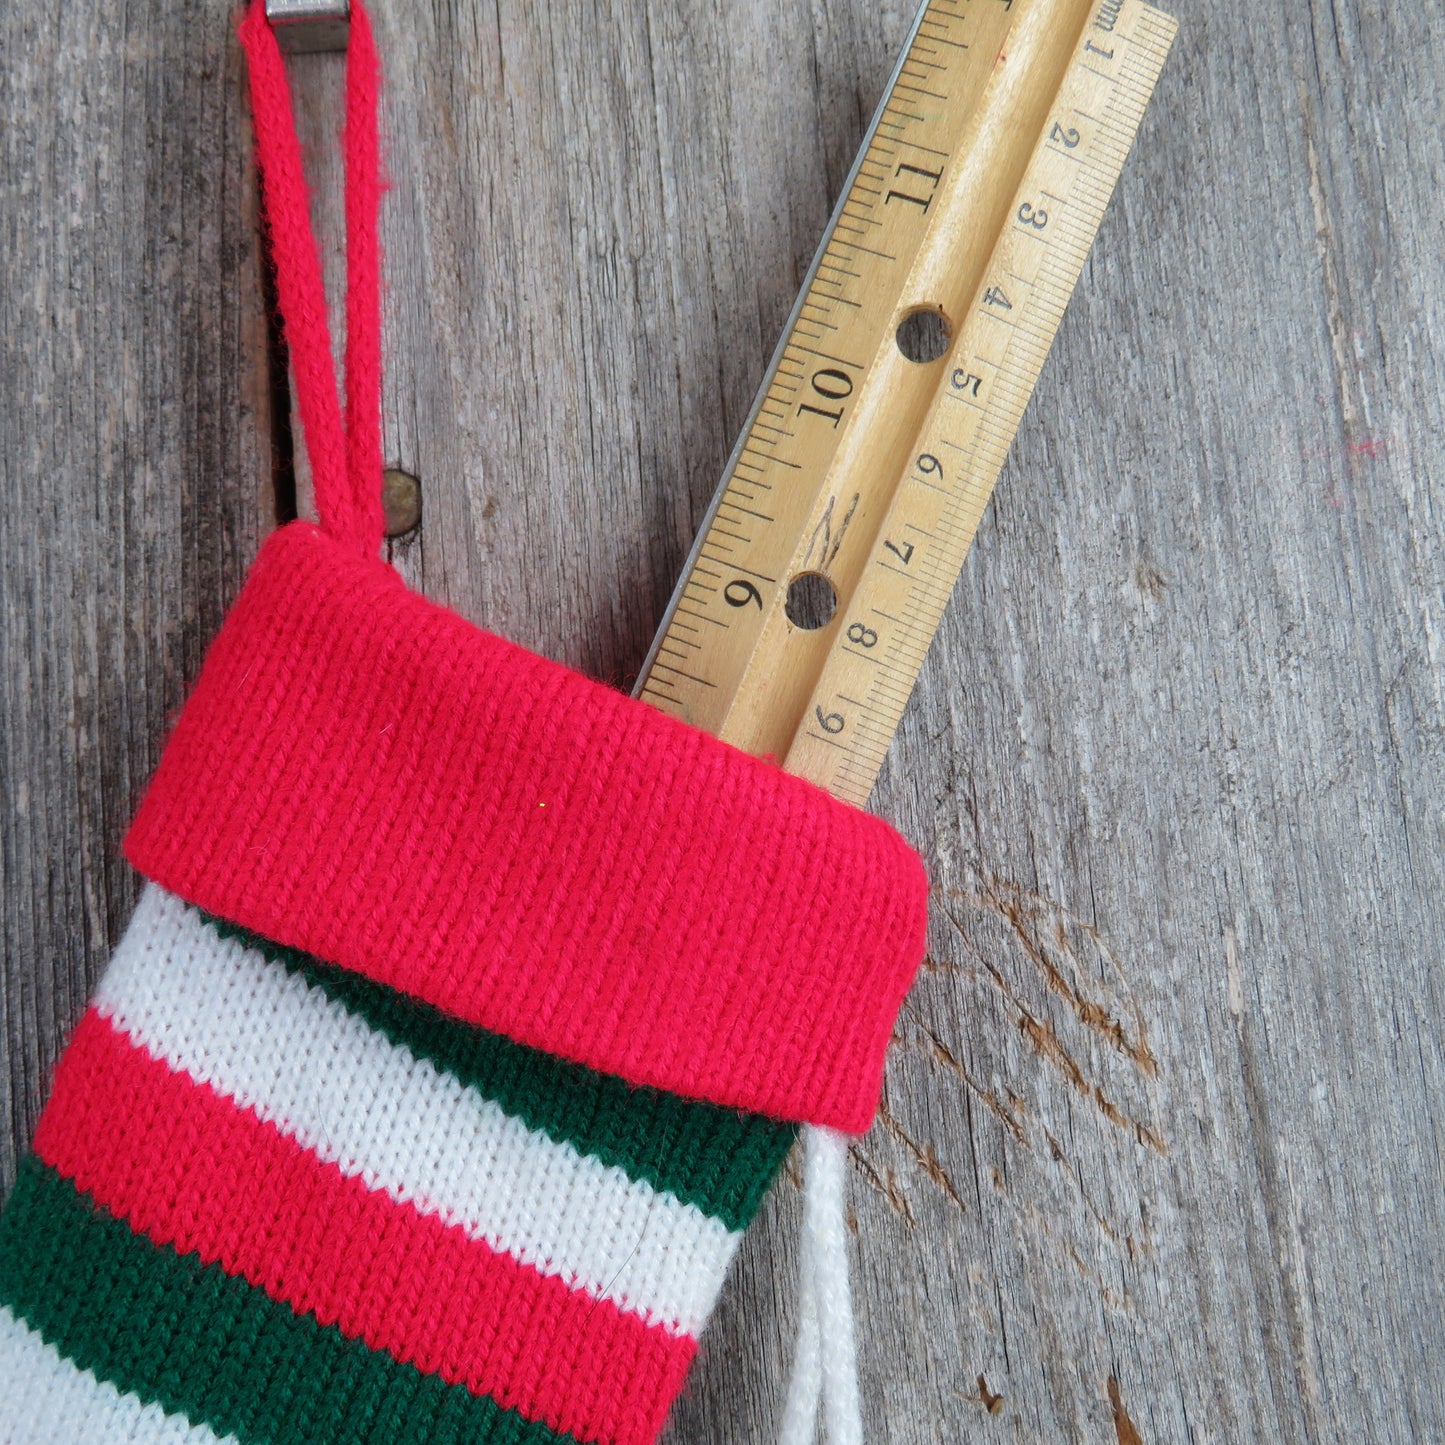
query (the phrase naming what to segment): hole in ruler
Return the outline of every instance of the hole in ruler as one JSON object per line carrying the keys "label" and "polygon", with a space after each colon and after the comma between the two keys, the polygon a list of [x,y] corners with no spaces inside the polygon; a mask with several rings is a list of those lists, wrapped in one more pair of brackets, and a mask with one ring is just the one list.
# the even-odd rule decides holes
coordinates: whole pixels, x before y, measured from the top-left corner
{"label": "hole in ruler", "polygon": [[824,574],[817,572],[803,572],[794,577],[789,584],[785,605],[785,613],[793,624],[803,630],[816,630],[829,624],[837,608],[837,595],[831,582]]}
{"label": "hole in ruler", "polygon": [[950,339],[950,328],[946,317],[940,308],[919,307],[909,311],[898,325],[895,335],[896,345],[908,361],[922,364],[937,360],[946,353]]}

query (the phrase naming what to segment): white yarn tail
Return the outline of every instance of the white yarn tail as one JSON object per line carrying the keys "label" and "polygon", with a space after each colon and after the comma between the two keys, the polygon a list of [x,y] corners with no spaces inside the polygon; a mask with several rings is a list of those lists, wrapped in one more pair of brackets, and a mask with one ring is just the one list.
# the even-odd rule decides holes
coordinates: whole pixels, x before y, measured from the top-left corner
{"label": "white yarn tail", "polygon": [[780,1435],[780,1445],[814,1445],[820,1395],[829,1445],[862,1445],[862,1429],[848,1265],[844,1194],[848,1145],[847,1137],[828,1128],[804,1127],[805,1158],[804,1224],[801,1243],[800,1313],[798,1339]]}

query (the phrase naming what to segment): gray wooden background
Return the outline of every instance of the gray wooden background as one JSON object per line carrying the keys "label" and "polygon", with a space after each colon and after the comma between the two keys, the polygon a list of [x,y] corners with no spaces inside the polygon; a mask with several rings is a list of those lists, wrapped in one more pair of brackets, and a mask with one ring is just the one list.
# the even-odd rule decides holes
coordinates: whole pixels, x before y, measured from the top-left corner
{"label": "gray wooden background", "polygon": [[[1441,1094],[1445,1078],[1445,402],[1445,16],[1435,0],[1289,0],[1274,6],[1177,2],[1179,41],[874,800],[925,852],[936,884],[931,958],[902,1016],[881,1118],[853,1160],[861,1350],[870,1441],[1423,1442],[1445,1437]],[[424,522],[396,551],[417,586],[522,643],[625,686],[634,675],[912,13],[907,0],[618,0],[376,1],[389,139],[386,456],[422,479]],[[4,1186],[33,1125],[51,1068],[137,892],[118,840],[204,649],[273,515],[286,390],[269,363],[241,60],[222,0],[27,0],[0,8],[0,588]],[[785,1181],[749,1238],[668,1437],[673,1443],[768,1440],[790,1352],[799,1192]],[[334,186],[339,60],[297,66],[317,174]]]}

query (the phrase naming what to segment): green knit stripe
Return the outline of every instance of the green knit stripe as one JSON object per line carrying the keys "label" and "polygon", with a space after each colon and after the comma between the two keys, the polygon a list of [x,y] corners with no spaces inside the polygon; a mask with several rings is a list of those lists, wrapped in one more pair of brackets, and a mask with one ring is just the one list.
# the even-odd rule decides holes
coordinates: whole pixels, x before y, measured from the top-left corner
{"label": "green knit stripe", "polygon": [[464,1445],[575,1445],[575,1439],[406,1364],[278,1303],[243,1279],[137,1235],[48,1167],[32,1156],[23,1162],[10,1202],[0,1217],[0,1303],[5,1303],[73,1364],[144,1400],[243,1441],[278,1445]]}
{"label": "green knit stripe", "polygon": [[689,1101],[659,1089],[639,1087],[447,1016],[429,1004],[353,972],[277,944],[226,921],[202,914],[213,928],[301,976],[392,1041],[470,1085],[526,1124],[676,1196],[738,1231],[750,1224],[796,1137],[797,1126],[711,1104]]}

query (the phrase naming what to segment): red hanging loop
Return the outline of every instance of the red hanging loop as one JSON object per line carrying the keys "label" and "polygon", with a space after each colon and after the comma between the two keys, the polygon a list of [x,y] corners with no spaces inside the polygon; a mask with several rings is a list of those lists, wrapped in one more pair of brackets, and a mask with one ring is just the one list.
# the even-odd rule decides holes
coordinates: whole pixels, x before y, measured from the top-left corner
{"label": "red hanging loop", "polygon": [[248,61],[258,160],[262,177],[263,209],[270,237],[279,304],[296,379],[300,416],[312,470],[318,514],[325,531],[373,556],[382,540],[380,392],[380,270],[377,225],[381,193],[377,118],[380,73],[369,20],[360,0],[352,0],[348,54],[345,139],[345,203],[347,235],[346,415],[342,424],[319,255],[310,222],[310,201],[282,56],[266,16],[264,0],[253,0],[238,30]]}
{"label": "red hanging loop", "polygon": [[369,18],[360,0],[352,0],[347,69],[345,160],[347,254],[346,414],[348,471],[355,508],[371,553],[377,550],[385,530],[382,500],[381,416],[380,270],[378,230],[381,190],[378,126],[380,71]]}

